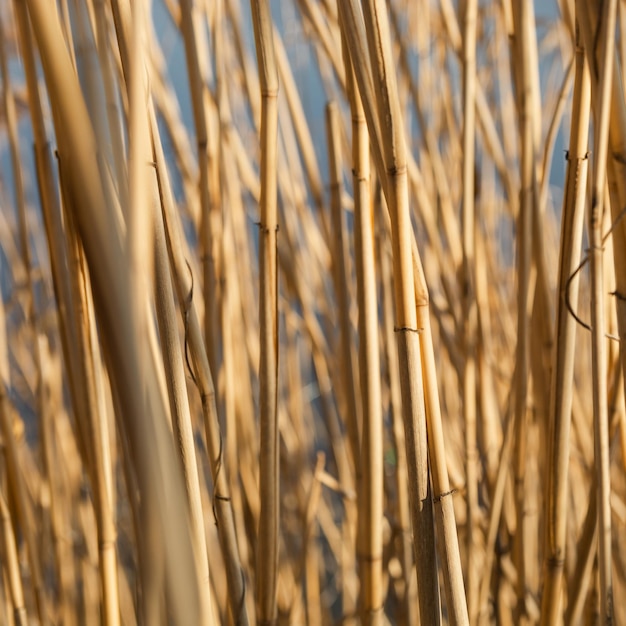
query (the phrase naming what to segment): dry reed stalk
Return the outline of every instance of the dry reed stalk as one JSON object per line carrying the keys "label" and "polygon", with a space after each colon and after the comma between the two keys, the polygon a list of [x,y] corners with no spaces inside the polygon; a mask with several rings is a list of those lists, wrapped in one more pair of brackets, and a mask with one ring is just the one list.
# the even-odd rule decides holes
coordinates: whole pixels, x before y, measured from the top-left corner
{"label": "dry reed stalk", "polygon": [[200,21],[201,15],[198,7],[190,0],[182,0],[181,5],[181,23],[186,59],[197,144],[200,206],[200,233],[203,249],[203,260],[205,319],[205,337],[211,370],[217,375],[218,370],[217,326],[217,309],[216,302],[218,270],[217,263],[218,250],[216,228],[216,221],[219,217],[219,177],[215,155],[217,137],[213,136],[217,128],[212,122],[212,118],[215,114],[211,109],[206,62],[205,57],[200,54],[206,47]]}
{"label": "dry reed stalk", "polygon": [[410,506],[406,486],[408,479],[404,429],[402,421],[402,402],[400,386],[400,378],[394,329],[392,271],[390,259],[391,252],[383,239],[383,228],[378,228],[378,254],[381,279],[384,334],[384,343],[388,372],[392,429],[396,458],[396,511],[400,546],[399,555],[404,581],[404,593],[402,597],[402,611],[398,622],[407,626],[417,623],[417,590],[412,582],[413,558]]}
{"label": "dry reed stalk", "polygon": [[381,624],[383,601],[382,592],[382,520],[383,494],[382,441],[383,437],[380,375],[380,357],[378,347],[378,323],[372,204],[370,194],[369,138],[362,105],[353,71],[348,64],[346,68],[346,80],[352,119],[352,161],[354,204],[354,239],[357,291],[359,350],[359,378],[361,393],[362,419],[360,459],[361,465],[358,489],[358,519],[357,546],[362,587],[361,594],[361,621],[365,624]]}
{"label": "dry reed stalk", "polygon": [[259,624],[274,624],[277,617],[276,604],[278,561],[279,521],[279,470],[277,373],[278,369],[278,324],[277,233],[278,229],[277,206],[277,171],[278,77],[274,51],[272,20],[268,0],[251,0],[251,6],[261,92],[261,183],[259,241],[259,269],[260,364],[259,368],[260,390],[260,485],[261,511],[259,525],[256,577],[257,584],[256,595]]}
{"label": "dry reed stalk", "polygon": [[217,522],[221,547],[227,574],[229,601],[235,622],[244,625],[248,623],[246,604],[245,581],[240,560],[226,468],[223,465],[223,445],[216,405],[214,385],[194,299],[193,275],[189,277],[189,269],[183,249],[182,228],[174,208],[174,202],[161,142],[159,137],[154,110],[150,108],[150,122],[157,167],[157,176],[170,263],[179,304],[185,327],[190,359],[193,364],[193,377],[201,399],[211,473],[214,485],[213,508]]}
{"label": "dry reed stalk", "polygon": [[463,175],[462,218],[463,281],[462,292],[464,325],[463,330],[465,359],[463,373],[463,420],[465,425],[466,463],[466,491],[467,517],[466,521],[468,608],[471,623],[476,623],[478,615],[478,596],[479,562],[477,550],[478,517],[479,513],[478,498],[477,401],[476,387],[477,303],[475,294],[476,272],[476,232],[475,184],[475,115],[476,69],[476,38],[477,0],[468,0],[463,6]]}
{"label": "dry reed stalk", "polygon": [[[71,318],[76,321],[74,350],[76,354],[79,371],[76,375],[81,386],[80,401],[85,403],[77,408],[77,419],[78,429],[83,442],[82,457],[92,485],[100,554],[99,567],[104,619],[106,624],[116,625],[120,623],[120,615],[117,582],[116,533],[111,473],[112,474],[106,409],[103,405],[103,375],[97,341],[97,334],[93,315],[94,311],[89,284],[89,278],[83,251],[79,241],[73,217],[66,209],[65,218],[65,236],[67,248],[67,258],[72,294],[71,298],[73,308]],[[64,180],[64,172],[60,172],[63,201],[68,202]]]}
{"label": "dry reed stalk", "polygon": [[574,88],[572,117],[561,231],[561,243],[557,292],[557,323],[556,344],[554,349],[550,407],[548,478],[545,519],[546,523],[544,567],[544,584],[541,622],[543,626],[556,623],[561,613],[561,596],[565,550],[566,533],[571,414],[574,377],[575,341],[576,323],[567,310],[565,298],[566,294],[575,309],[578,297],[579,280],[575,273],[581,252],[588,163],[588,136],[590,105],[590,84],[589,71],[585,63],[584,48],[579,41],[576,53],[576,74]]}
{"label": "dry reed stalk", "polygon": [[530,530],[526,514],[526,492],[529,486],[525,479],[528,429],[527,401],[530,360],[530,313],[534,299],[534,282],[530,275],[537,276],[531,269],[532,257],[533,182],[535,159],[534,126],[533,118],[534,110],[531,98],[532,80],[530,62],[526,55],[530,46],[533,13],[526,3],[514,4],[515,54],[513,61],[517,72],[519,120],[519,129],[521,140],[520,180],[521,184],[518,219],[517,282],[518,303],[517,310],[517,337],[515,375],[515,421],[516,427],[514,465],[517,524],[515,542],[515,563],[517,571],[517,619],[521,620],[528,615],[526,569],[529,556],[525,553],[524,545]]}
{"label": "dry reed stalk", "polygon": [[406,151],[391,51],[387,13],[383,3],[373,0],[363,4],[363,14],[370,56],[377,109],[381,126],[382,148],[385,168],[379,172],[386,177],[391,221],[394,280],[396,307],[396,325],[406,439],[416,563],[418,572],[418,588],[421,622],[435,625],[440,622],[439,588],[437,578],[432,496],[429,486],[428,453],[420,357],[413,270],[411,254],[411,236],[412,228],[409,214]]}
{"label": "dry reed stalk", "polygon": [[[77,166],[63,169],[68,172],[70,197],[91,273],[96,309],[103,333],[108,337],[107,352],[112,380],[125,416],[121,424],[131,443],[143,496],[142,505],[151,529],[162,538],[157,545],[162,549],[168,566],[166,570],[174,622],[181,623],[196,618],[198,604],[193,561],[187,529],[187,520],[177,487],[181,479],[174,462],[172,445],[166,430],[165,408],[158,388],[156,364],[146,350],[149,344],[142,344],[132,330],[129,318],[119,312],[128,311],[127,288],[123,266],[126,256],[112,209],[105,204],[102,181],[94,157],[96,153],[90,121],[65,48],[57,45],[61,33],[57,14],[52,6],[33,0],[28,6],[43,64],[53,110],[61,163],[70,159]],[[147,401],[155,419],[149,423],[139,418],[147,407]],[[168,477],[168,483],[152,480],[164,472]],[[143,370],[144,388],[136,374]],[[87,214],[80,206],[90,206],[92,210]],[[146,395],[136,393],[139,388],[145,389]]]}
{"label": "dry reed stalk", "polygon": [[487,482],[492,494],[495,487],[499,452],[502,444],[502,427],[492,364],[490,361],[493,357],[492,318],[491,320],[488,268],[488,257],[486,236],[481,233],[477,236],[476,255],[476,296],[478,311],[478,367],[481,424],[480,433],[481,450],[483,455]]}
{"label": "dry reed stalk", "polygon": [[112,165],[115,171],[114,180],[117,184],[116,190],[120,195],[124,194],[127,171],[125,159],[124,139],[122,122],[123,116],[119,106],[109,43],[109,35],[108,16],[106,10],[106,4],[104,0],[92,0],[96,29],[96,42],[99,62],[106,103],[106,115],[111,146]]}
{"label": "dry reed stalk", "polygon": [[607,373],[605,327],[602,227],[605,193],[613,68],[617,2],[607,2],[603,8],[600,31],[603,35],[600,55],[601,71],[596,95],[594,145],[593,184],[591,203],[589,209],[589,228],[591,287],[592,369],[595,454],[595,470],[597,477],[597,492],[599,519],[599,534],[598,563],[600,583],[600,612],[602,623],[609,624],[613,622],[612,555],[611,531],[609,430],[606,385]]}

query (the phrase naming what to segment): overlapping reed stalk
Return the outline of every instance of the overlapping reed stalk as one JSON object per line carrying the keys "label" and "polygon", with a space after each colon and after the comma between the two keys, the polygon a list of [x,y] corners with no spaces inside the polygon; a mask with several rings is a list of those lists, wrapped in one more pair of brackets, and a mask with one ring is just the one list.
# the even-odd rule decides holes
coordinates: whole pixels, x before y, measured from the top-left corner
{"label": "overlapping reed stalk", "polygon": [[173,279],[185,328],[185,336],[193,369],[194,381],[200,394],[211,470],[214,486],[214,502],[213,509],[218,525],[220,541],[225,560],[228,584],[228,595],[233,616],[238,624],[248,624],[248,616],[246,602],[245,581],[240,560],[226,468],[223,465],[223,442],[217,410],[214,384],[194,298],[194,286],[185,257],[179,217],[175,213],[173,196],[162,146],[160,140],[155,116],[152,110],[150,122],[154,141],[153,145],[165,232]]}
{"label": "overlapping reed stalk", "polygon": [[359,554],[361,582],[361,619],[363,624],[380,624],[382,619],[382,512],[383,508],[382,427],[382,410],[380,382],[380,357],[378,347],[378,323],[375,262],[374,255],[374,219],[370,188],[369,138],[361,101],[352,68],[347,63],[346,80],[352,120],[352,164],[355,220],[354,225],[357,306],[359,311],[359,380],[361,392],[362,420],[360,458],[361,468],[358,489],[359,503],[358,514],[357,549]]}
{"label": "overlapping reed stalk", "polygon": [[567,310],[566,299],[576,308],[580,280],[576,271],[581,252],[588,164],[588,134],[590,107],[590,84],[589,71],[586,65],[584,48],[580,43],[576,53],[576,71],[572,107],[572,114],[561,231],[561,245],[557,289],[556,345],[554,349],[550,409],[548,475],[548,488],[546,500],[545,567],[545,584],[542,599],[542,612],[541,621],[544,626],[555,623],[561,611],[562,580],[565,562],[567,510],[567,493],[570,446],[570,435],[575,353],[575,340],[576,322]]}
{"label": "overlapping reed stalk", "polygon": [[[180,506],[180,492],[165,488],[165,482],[153,480],[167,472],[171,486],[180,481],[180,474],[173,456],[173,448],[166,430],[166,415],[157,381],[156,365],[147,351],[149,344],[141,342],[131,329],[124,264],[127,255],[122,243],[113,208],[106,206],[101,175],[97,167],[97,152],[89,119],[66,49],[55,44],[62,39],[58,17],[53,6],[36,1],[27,3],[42,60],[53,111],[59,145],[59,158],[62,164],[72,162],[75,166],[62,168],[67,177],[68,198],[84,246],[91,273],[96,309],[101,325],[101,332],[109,338],[106,353],[110,372],[124,416],[121,426],[135,454],[135,466],[145,498],[142,502],[142,518],[149,536],[157,542],[140,542],[144,565],[148,564],[148,551],[162,545],[166,579],[170,591],[174,618],[179,623],[198,620],[198,595],[191,546],[186,532],[187,520],[184,506]],[[154,418],[150,423],[140,419],[148,407]],[[135,309],[140,316],[145,313],[143,300]],[[119,311],[127,311],[127,316],[120,316]],[[92,207],[88,215],[85,206]],[[147,331],[140,328],[141,336]]]}
{"label": "overlapping reed stalk", "polygon": [[591,200],[588,213],[589,231],[591,287],[592,378],[594,427],[594,456],[597,481],[597,493],[599,520],[598,566],[600,583],[600,616],[602,623],[613,624],[612,544],[611,529],[609,423],[606,381],[607,377],[607,354],[605,332],[604,280],[602,227],[606,193],[607,152],[609,145],[609,132],[613,71],[617,2],[611,1],[604,4],[599,24],[602,41],[599,52],[600,74],[596,97],[594,135],[593,180]]}

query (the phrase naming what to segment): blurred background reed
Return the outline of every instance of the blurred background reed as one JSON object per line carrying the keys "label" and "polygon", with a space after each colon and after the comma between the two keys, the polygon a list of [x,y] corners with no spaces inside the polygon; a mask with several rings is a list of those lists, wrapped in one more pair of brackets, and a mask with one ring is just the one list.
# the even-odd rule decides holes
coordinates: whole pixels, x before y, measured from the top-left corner
{"label": "blurred background reed", "polygon": [[406,624],[605,624],[626,622],[626,607],[619,600],[626,584],[626,433],[624,391],[626,324],[626,204],[625,3],[417,0],[250,0],[1,0],[0,5],[0,428],[0,622],[8,624]]}

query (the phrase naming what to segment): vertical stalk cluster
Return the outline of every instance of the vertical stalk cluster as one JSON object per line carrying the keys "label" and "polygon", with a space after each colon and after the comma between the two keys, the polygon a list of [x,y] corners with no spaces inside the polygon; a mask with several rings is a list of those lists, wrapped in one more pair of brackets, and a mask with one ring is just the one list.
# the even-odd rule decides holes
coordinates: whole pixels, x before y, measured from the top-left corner
{"label": "vertical stalk cluster", "polygon": [[[626,498],[623,384],[626,367],[626,113],[623,84],[626,48],[614,32],[626,15],[615,3],[572,2],[540,23],[528,2],[403,3],[374,0],[239,2],[92,0],[14,0],[2,16],[0,156],[12,165],[0,189],[7,211],[0,211],[0,431],[0,532],[5,589],[0,613],[14,622],[136,624],[364,623],[371,624],[578,623],[585,614],[608,623],[625,621],[623,551],[617,536]],[[562,136],[568,143],[564,182],[557,166]],[[554,206],[561,183],[564,189],[561,213]]]}

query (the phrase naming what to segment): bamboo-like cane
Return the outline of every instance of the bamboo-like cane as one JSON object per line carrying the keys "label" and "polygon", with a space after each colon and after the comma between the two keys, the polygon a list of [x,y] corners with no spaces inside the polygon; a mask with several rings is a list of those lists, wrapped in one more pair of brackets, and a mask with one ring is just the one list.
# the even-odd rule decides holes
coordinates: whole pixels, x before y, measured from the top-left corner
{"label": "bamboo-like cane", "polygon": [[378,228],[378,246],[382,293],[385,346],[389,380],[390,402],[393,438],[396,451],[396,467],[397,511],[400,539],[400,558],[405,586],[399,623],[408,626],[417,623],[417,596],[415,584],[412,583],[413,557],[410,507],[406,486],[408,479],[404,429],[402,421],[402,404],[396,342],[393,331],[394,327],[392,272],[390,257],[391,253],[383,238],[383,228]]}
{"label": "bamboo-like cane", "polygon": [[612,559],[610,489],[610,466],[608,408],[606,384],[607,373],[604,309],[604,279],[602,241],[602,229],[607,166],[607,153],[609,142],[609,131],[617,3],[613,0],[604,4],[601,22],[602,41],[600,59],[600,78],[596,95],[597,101],[595,112],[593,187],[588,217],[589,222],[591,288],[592,366],[595,460],[599,521],[599,545],[598,562],[600,582],[600,612],[602,624],[611,624],[613,620]]}
{"label": "bamboo-like cane", "polygon": [[261,512],[259,526],[256,578],[257,585],[256,596],[258,619],[261,624],[273,624],[277,617],[276,604],[278,560],[279,520],[279,463],[277,393],[278,347],[277,291],[278,287],[276,251],[278,223],[277,218],[277,166],[278,76],[274,53],[272,20],[268,0],[251,0],[258,68],[261,90],[261,185],[259,238],[260,316],[260,341],[261,349],[259,373],[260,381],[260,482]]}
{"label": "bamboo-like cane", "polygon": [[517,331],[515,393],[515,416],[516,430],[514,455],[517,523],[515,543],[515,562],[517,570],[517,595],[518,599],[517,616],[518,621],[527,614],[526,599],[527,594],[525,566],[527,558],[524,548],[524,540],[527,529],[525,493],[526,488],[525,469],[527,446],[527,403],[530,339],[530,313],[533,291],[531,287],[531,240],[533,205],[534,133],[531,93],[531,73],[530,62],[526,55],[531,25],[531,12],[525,2],[514,6],[516,54],[514,61],[518,72],[521,151],[521,192],[518,222],[519,243],[517,253],[517,278],[518,282]]}
{"label": "bamboo-like cane", "polygon": [[475,171],[475,130],[476,44],[477,0],[469,0],[463,4],[464,35],[463,40],[463,189],[462,212],[463,284],[462,292],[463,306],[465,360],[463,372],[463,420],[465,425],[467,510],[466,530],[467,560],[468,608],[471,623],[476,623],[478,608],[478,592],[479,562],[477,552],[478,510],[478,479],[476,367],[477,321],[477,305],[475,291],[476,273],[475,240],[476,236],[475,223],[474,185]]}
{"label": "bamboo-like cane", "polygon": [[361,603],[361,618],[363,624],[380,624],[382,619],[382,500],[383,496],[382,471],[382,413],[379,369],[377,297],[375,283],[373,219],[370,195],[369,138],[361,101],[352,68],[348,66],[346,70],[346,79],[352,117],[352,165],[355,206],[355,251],[358,307],[359,313],[359,373],[363,414],[362,437],[360,454],[361,466],[360,477],[357,549],[359,553],[362,586]]}
{"label": "bamboo-like cane", "polygon": [[565,294],[576,309],[579,281],[577,276],[573,277],[581,251],[588,162],[588,132],[590,108],[590,79],[584,56],[584,48],[578,41],[571,128],[561,231],[561,245],[557,291],[557,325],[556,344],[554,349],[550,407],[550,427],[548,493],[546,500],[545,571],[541,623],[545,626],[556,623],[560,615],[561,593],[565,551],[570,432],[575,351],[575,321],[566,309]]}
{"label": "bamboo-like cane", "polygon": [[428,455],[424,401],[419,345],[411,245],[412,228],[409,213],[406,150],[391,51],[387,13],[383,2],[372,0],[363,3],[363,11],[374,82],[377,107],[380,121],[383,153],[388,186],[389,210],[391,221],[397,335],[409,475],[413,527],[418,578],[418,587],[421,622],[436,625],[441,619],[436,561],[432,496],[429,486]]}

